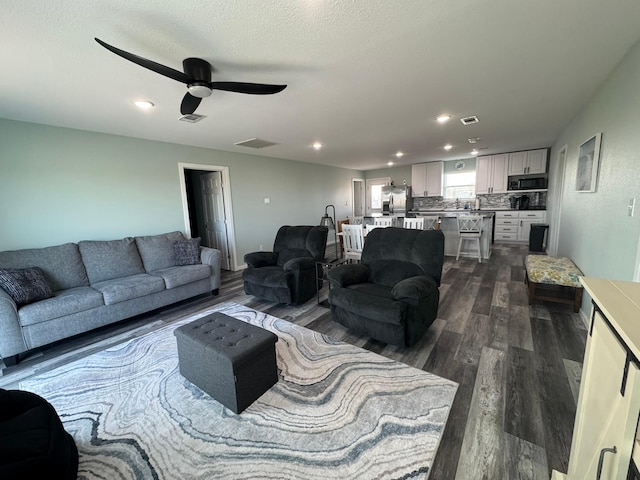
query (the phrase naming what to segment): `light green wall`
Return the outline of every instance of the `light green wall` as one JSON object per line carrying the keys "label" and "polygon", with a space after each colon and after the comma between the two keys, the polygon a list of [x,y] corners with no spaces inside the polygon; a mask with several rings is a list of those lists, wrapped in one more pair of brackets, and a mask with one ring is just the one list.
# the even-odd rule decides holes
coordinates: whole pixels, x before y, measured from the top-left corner
{"label": "light green wall", "polygon": [[405,180],[409,186],[411,183],[411,165],[403,165],[405,166],[389,167],[382,168],[380,169],[364,171],[365,176],[363,178],[369,179],[389,177],[393,181],[395,185],[402,185]]}
{"label": "light green wall", "polygon": [[[640,203],[640,41],[628,53],[606,81],[598,90],[592,99],[570,123],[552,147],[551,154],[550,178],[560,174],[557,159],[558,153],[564,145],[568,146],[562,202],[558,255],[571,257],[585,275],[631,281],[639,260],[637,256],[640,233],[640,204],[634,217],[627,216],[627,204],[632,197]],[[596,193],[576,193],[575,186],[579,145],[597,132],[602,132],[600,168]],[[555,203],[559,193],[557,189],[549,191],[550,219],[558,212]]]}
{"label": "light green wall", "polygon": [[[242,264],[244,254],[258,249],[261,244],[270,250],[278,227],[284,224],[318,224],[327,203],[335,204],[339,219],[351,213],[351,177],[363,177],[363,172],[292,161],[241,154],[0,119],[0,250],[42,247],[87,239],[113,239],[185,229],[179,179],[178,162],[229,167],[231,183],[238,263]],[[269,197],[272,203],[264,204],[264,197]]]}

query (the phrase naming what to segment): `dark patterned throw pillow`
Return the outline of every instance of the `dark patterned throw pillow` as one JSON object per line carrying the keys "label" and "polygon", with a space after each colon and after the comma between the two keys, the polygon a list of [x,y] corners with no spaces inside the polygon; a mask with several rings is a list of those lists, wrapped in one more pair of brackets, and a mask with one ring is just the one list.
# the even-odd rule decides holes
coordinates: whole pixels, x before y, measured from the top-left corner
{"label": "dark patterned throw pillow", "polygon": [[179,266],[201,264],[200,249],[200,238],[198,237],[187,240],[174,242],[175,264]]}
{"label": "dark patterned throw pillow", "polygon": [[0,287],[7,292],[18,305],[23,305],[47,298],[53,296],[52,290],[45,278],[41,269],[37,267],[22,269],[0,269]]}

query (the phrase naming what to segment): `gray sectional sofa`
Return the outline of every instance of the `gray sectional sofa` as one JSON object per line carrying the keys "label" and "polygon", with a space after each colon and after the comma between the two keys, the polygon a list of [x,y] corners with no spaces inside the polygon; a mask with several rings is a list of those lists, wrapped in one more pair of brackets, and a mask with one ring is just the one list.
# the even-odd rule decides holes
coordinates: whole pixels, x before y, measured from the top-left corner
{"label": "gray sectional sofa", "polygon": [[[111,241],[84,241],[43,248],[0,252],[0,273],[18,274],[35,271],[44,285],[45,298],[24,304],[17,303],[7,291],[10,287],[0,288],[0,356],[7,367],[17,363],[21,354],[50,343],[208,292],[217,294],[220,284],[220,250],[196,246],[179,231],[160,235],[132,237]],[[191,247],[191,255],[184,256],[184,246]]]}

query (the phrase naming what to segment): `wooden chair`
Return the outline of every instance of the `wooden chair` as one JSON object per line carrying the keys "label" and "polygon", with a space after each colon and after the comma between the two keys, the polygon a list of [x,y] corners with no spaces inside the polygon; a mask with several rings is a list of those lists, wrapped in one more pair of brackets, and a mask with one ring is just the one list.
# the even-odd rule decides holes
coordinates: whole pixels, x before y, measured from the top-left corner
{"label": "wooden chair", "polygon": [[343,236],[339,234],[343,231],[342,227],[346,224],[350,224],[350,219],[345,219],[347,220],[338,220],[337,223],[337,228],[339,243],[339,248],[340,254],[342,257],[344,250],[344,245]]}
{"label": "wooden chair", "polygon": [[360,261],[364,244],[363,225],[355,225],[345,224],[343,227],[344,253],[344,258],[347,260],[353,260]]}
{"label": "wooden chair", "polygon": [[424,228],[424,219],[423,217],[420,217],[416,218],[404,218],[403,223],[403,228],[423,230]]}
{"label": "wooden chair", "polygon": [[480,240],[482,232],[482,227],[483,217],[480,215],[459,215],[457,218],[459,237],[459,242],[456,259],[457,261],[461,253],[474,256],[472,251],[461,251],[464,241],[471,240],[476,244],[478,262],[481,263],[481,249]]}
{"label": "wooden chair", "polygon": [[377,217],[375,218],[374,219],[374,225],[387,228],[385,227],[392,227],[393,225],[393,218],[389,217]]}

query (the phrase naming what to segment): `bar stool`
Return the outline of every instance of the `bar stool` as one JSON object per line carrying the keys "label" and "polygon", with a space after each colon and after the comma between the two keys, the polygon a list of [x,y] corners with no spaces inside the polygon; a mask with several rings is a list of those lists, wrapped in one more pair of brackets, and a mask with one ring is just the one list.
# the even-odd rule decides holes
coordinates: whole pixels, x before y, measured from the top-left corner
{"label": "bar stool", "polygon": [[393,225],[393,218],[389,217],[377,217],[375,218],[374,219],[374,224],[375,226],[386,227],[392,227]]}
{"label": "bar stool", "polygon": [[424,219],[423,217],[413,218],[407,218],[405,217],[403,221],[403,228],[410,229],[416,229],[423,230],[424,228]]}
{"label": "bar stool", "polygon": [[439,230],[440,226],[440,217],[436,215],[437,216],[423,216],[424,226],[423,228],[426,230]]}
{"label": "bar stool", "polygon": [[460,215],[457,217],[457,221],[459,236],[459,242],[456,259],[457,261],[461,253],[464,255],[475,256],[473,251],[469,250],[463,250],[461,251],[464,241],[470,241],[475,242],[477,249],[477,254],[478,262],[481,263],[481,251],[480,240],[482,232],[482,225],[483,217],[480,215]]}

